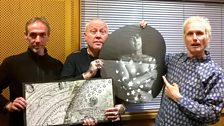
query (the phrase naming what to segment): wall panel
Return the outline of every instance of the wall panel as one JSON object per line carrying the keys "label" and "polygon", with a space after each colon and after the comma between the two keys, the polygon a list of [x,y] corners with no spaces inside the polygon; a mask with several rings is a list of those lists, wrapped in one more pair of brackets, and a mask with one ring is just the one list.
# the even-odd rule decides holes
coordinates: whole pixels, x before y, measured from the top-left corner
{"label": "wall panel", "polygon": [[[49,42],[48,43],[48,52],[54,57],[63,61],[64,61],[67,54],[74,50],[79,49],[79,18],[79,14],[77,6],[80,7],[79,0],[74,1],[72,0],[1,0],[0,3],[0,23],[0,62],[2,62],[5,57],[23,52],[27,49],[27,43],[23,36],[24,28],[26,21],[32,17],[37,16],[45,16],[48,20],[51,26],[52,30]],[[71,49],[67,50],[65,48],[66,43]],[[65,29],[70,29],[67,34]],[[75,12],[71,13],[73,8]],[[71,35],[72,29],[74,34]],[[77,15],[71,15],[75,13]],[[71,28],[76,28],[74,30]],[[65,8],[68,6],[69,8]]]}
{"label": "wall panel", "polygon": [[[35,16],[42,16],[46,17],[50,24],[52,30],[50,38],[47,46],[49,54],[63,62],[68,54],[75,50],[77,50],[80,48],[80,44],[79,40],[80,34],[79,32],[80,30],[79,26],[80,18],[79,12],[80,0],[22,0],[1,0],[0,3],[0,60],[0,64],[6,57],[18,54],[27,50],[27,42],[24,37],[24,33],[25,25],[26,21]],[[8,88],[4,93],[7,98],[8,96]]]}

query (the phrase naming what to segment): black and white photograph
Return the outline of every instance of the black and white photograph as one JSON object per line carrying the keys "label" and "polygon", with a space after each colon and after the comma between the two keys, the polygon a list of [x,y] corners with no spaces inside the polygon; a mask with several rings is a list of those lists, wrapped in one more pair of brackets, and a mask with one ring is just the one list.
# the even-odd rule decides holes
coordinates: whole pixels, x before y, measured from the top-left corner
{"label": "black and white photograph", "polygon": [[111,33],[103,47],[100,53],[100,58],[104,59],[104,66],[101,72],[102,77],[111,77],[114,79],[115,93],[119,98],[127,102],[131,103],[135,103],[148,102],[158,95],[161,90],[162,86],[162,77],[161,77],[164,73],[164,61],[165,53],[166,49],[165,42],[162,36],[157,30],[150,26],[147,26],[144,30],[138,26],[134,25],[127,25],[120,28]]}

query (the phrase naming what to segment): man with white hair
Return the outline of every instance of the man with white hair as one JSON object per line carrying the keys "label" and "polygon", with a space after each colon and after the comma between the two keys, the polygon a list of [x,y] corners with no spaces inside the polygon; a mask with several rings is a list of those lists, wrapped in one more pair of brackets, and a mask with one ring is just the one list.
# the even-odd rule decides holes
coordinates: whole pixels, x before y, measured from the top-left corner
{"label": "man with white hair", "polygon": [[185,43],[187,49],[187,53],[168,54],[166,57],[166,61],[167,71],[166,76],[163,77],[165,84],[164,92],[162,97],[161,104],[155,123],[156,126],[202,126],[216,123],[219,119],[222,110],[224,105],[224,73],[221,67],[219,66],[211,59],[210,54],[206,49],[209,43],[211,36],[211,27],[207,18],[198,16],[192,16],[185,21],[183,25],[183,35]]}

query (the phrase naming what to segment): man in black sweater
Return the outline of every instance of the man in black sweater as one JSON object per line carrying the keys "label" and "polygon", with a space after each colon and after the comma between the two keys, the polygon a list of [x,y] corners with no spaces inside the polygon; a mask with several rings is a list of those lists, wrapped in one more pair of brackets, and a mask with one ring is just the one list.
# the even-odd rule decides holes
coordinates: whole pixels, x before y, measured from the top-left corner
{"label": "man in black sweater", "polygon": [[[48,55],[46,47],[49,38],[50,32],[50,28],[49,24],[45,18],[41,17],[34,17],[27,22],[25,28],[25,37],[28,42],[28,47],[27,51],[20,54],[8,57],[4,60],[0,67],[0,109],[6,112],[9,112],[9,118],[10,116],[9,122],[10,126],[24,126],[23,110],[25,109],[26,105],[26,100],[22,96],[23,93],[22,88],[22,83],[27,82],[47,82],[57,80],[60,78],[60,73],[62,69],[62,63],[58,60]],[[9,86],[10,96],[10,100],[6,99],[2,94],[2,91]]]}
{"label": "man in black sweater", "polygon": [[[85,48],[84,48],[79,51],[72,53],[68,56],[65,62],[63,67],[62,74],[61,74],[63,79],[75,79],[73,80],[79,79],[83,79],[100,78],[100,70],[103,66],[103,62],[100,58],[99,60],[99,55],[100,51],[106,40],[108,36],[108,28],[107,23],[103,20],[99,18],[97,18],[90,20],[86,25],[86,30],[84,34],[85,35],[85,39],[89,47]],[[113,107],[106,109],[105,116],[114,123],[110,124],[104,124],[107,125],[119,125],[120,118],[120,114],[124,113],[125,109],[125,108],[121,102],[116,99],[116,105]],[[91,118],[87,119],[84,120],[84,121],[86,125],[95,125],[96,122]]]}

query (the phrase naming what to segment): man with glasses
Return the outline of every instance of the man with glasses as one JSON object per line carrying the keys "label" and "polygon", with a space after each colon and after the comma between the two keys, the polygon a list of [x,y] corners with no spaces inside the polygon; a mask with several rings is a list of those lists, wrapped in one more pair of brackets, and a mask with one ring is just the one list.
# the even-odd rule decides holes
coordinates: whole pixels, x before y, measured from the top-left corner
{"label": "man with glasses", "polygon": [[6,58],[3,62],[0,67],[0,92],[2,92],[5,88],[9,87],[10,95],[10,100],[6,99],[2,94],[0,96],[0,109],[4,111],[9,112],[9,120],[10,126],[24,126],[23,110],[24,110],[27,104],[25,99],[23,98],[22,83],[25,82],[46,82],[60,79],[60,73],[62,69],[62,63],[58,60],[48,55],[46,47],[50,34],[50,28],[49,24],[45,18],[41,17],[34,17],[27,22],[25,28],[25,37],[28,43],[28,47],[27,51],[20,54],[11,56]]}

